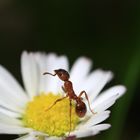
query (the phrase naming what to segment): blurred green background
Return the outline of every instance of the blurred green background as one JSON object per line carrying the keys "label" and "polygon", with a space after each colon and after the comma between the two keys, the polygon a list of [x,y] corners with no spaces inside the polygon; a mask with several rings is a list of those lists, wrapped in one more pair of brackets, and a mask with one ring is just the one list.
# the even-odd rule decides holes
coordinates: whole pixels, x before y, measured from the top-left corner
{"label": "blurred green background", "polygon": [[[66,54],[70,60],[70,64],[72,64],[76,58],[82,55],[89,57],[94,61],[94,68],[98,68],[100,67],[108,70],[112,70],[115,74],[115,79],[108,85],[123,84],[128,88],[127,94],[116,103],[111,109],[112,110],[111,117],[104,122],[111,122],[112,126],[109,130],[103,132],[99,135],[93,137],[85,138],[85,140],[140,140],[140,113],[139,109],[140,105],[140,62],[140,2],[135,0],[78,0],[79,1],[73,0],[69,1],[65,0],[37,1],[29,0],[31,1],[23,0],[0,0],[0,63],[10,70],[21,83],[20,66],[20,55],[23,50],[33,51],[54,52],[61,54]],[[6,136],[8,135],[0,135],[0,139],[11,139],[16,138],[16,135]]]}

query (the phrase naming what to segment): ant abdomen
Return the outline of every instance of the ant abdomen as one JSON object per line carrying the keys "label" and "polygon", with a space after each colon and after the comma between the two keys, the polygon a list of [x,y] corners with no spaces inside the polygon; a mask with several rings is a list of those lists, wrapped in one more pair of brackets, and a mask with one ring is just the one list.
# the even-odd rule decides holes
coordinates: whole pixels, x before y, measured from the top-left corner
{"label": "ant abdomen", "polygon": [[76,114],[80,117],[84,117],[87,111],[87,110],[86,106],[84,102],[81,101],[76,103],[76,109],[75,107]]}

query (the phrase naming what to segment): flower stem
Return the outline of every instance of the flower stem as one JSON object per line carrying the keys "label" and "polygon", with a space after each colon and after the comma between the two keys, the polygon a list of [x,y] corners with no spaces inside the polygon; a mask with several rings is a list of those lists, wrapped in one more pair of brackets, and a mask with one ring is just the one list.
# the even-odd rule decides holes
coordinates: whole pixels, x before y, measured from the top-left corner
{"label": "flower stem", "polygon": [[111,124],[112,124],[112,128],[109,132],[109,134],[103,139],[110,140],[117,140],[121,139],[122,131],[124,126],[125,120],[127,116],[130,105],[134,95],[134,91],[137,84],[138,79],[140,72],[140,61],[139,63],[140,57],[140,48],[138,47],[135,52],[131,60],[130,61],[129,65],[126,71],[126,74],[124,78],[124,83],[123,83],[127,88],[127,92],[122,99],[120,99],[118,103],[113,109]]}
{"label": "flower stem", "polygon": [[67,137],[63,140],[76,140],[76,136],[68,136],[70,137]]}

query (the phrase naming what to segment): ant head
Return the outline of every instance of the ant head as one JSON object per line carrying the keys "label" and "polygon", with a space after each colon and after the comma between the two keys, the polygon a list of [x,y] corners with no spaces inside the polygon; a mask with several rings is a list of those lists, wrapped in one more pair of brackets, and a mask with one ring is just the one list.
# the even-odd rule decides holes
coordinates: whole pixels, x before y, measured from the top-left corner
{"label": "ant head", "polygon": [[68,81],[70,76],[69,75],[69,74],[66,70],[62,69],[56,69],[58,70],[54,70],[57,76],[63,81]]}

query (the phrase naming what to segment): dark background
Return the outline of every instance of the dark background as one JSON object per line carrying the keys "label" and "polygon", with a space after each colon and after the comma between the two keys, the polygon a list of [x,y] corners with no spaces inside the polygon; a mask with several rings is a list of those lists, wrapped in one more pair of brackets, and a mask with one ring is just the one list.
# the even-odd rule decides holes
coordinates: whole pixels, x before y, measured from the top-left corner
{"label": "dark background", "polygon": [[[139,1],[133,0],[97,0],[99,1],[91,0],[70,0],[72,1],[65,0],[37,1],[29,0],[31,1],[23,0],[1,0],[0,3],[0,63],[10,70],[21,83],[20,66],[20,56],[23,50],[33,51],[54,52],[58,54],[65,54],[69,57],[71,66],[75,59],[82,55],[89,57],[94,61],[94,69],[99,67],[111,70],[115,73],[115,77],[109,86],[116,84],[122,84],[126,85],[128,90],[126,95],[117,102],[112,109],[111,118],[104,122],[111,122],[112,128],[96,136],[85,139],[112,140],[140,140],[140,116],[139,112],[140,100],[140,87],[139,89],[140,81],[140,15],[140,5]],[[8,136],[6,135],[1,135],[0,139],[12,139],[17,137],[14,135]]]}

